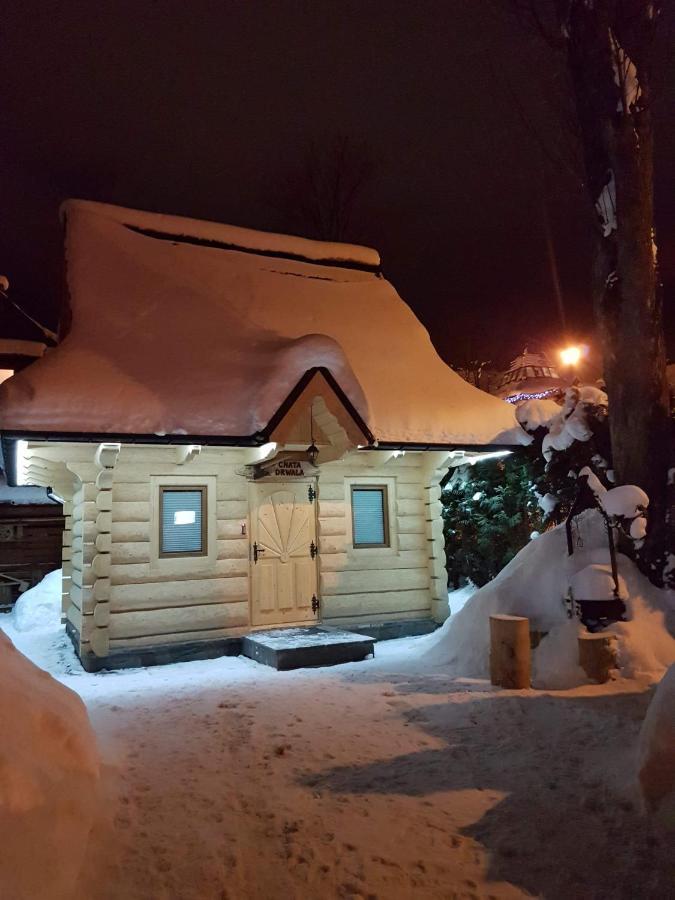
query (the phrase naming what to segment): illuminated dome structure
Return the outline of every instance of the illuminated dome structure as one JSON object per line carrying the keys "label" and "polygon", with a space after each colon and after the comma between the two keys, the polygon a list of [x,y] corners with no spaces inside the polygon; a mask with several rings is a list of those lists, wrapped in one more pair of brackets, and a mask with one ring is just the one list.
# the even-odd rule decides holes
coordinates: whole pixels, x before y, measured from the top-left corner
{"label": "illuminated dome structure", "polygon": [[563,391],[569,386],[569,382],[561,377],[556,368],[552,365],[544,352],[530,352],[526,347],[522,353],[512,361],[507,371],[504,372],[493,394],[510,403],[516,404],[531,399],[538,399],[553,396]]}

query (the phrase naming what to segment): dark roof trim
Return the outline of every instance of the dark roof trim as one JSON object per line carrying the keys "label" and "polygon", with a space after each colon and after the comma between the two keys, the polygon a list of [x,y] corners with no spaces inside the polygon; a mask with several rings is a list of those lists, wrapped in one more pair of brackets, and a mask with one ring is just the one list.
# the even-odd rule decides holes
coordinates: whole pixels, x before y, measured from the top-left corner
{"label": "dark roof trim", "polygon": [[376,438],[370,430],[367,425],[332,374],[325,366],[308,369],[269,421],[264,433],[267,439],[285,417],[290,409],[308,385],[317,374],[321,374],[351,417],[369,444],[376,444]]}
{"label": "dark roof trim", "polygon": [[217,249],[240,252],[262,257],[285,259],[312,265],[363,271],[379,275],[382,267],[343,259],[326,259],[318,260],[295,253],[259,249],[183,234],[175,234],[128,224],[124,224],[127,229],[144,236],[177,244],[187,244]]}
{"label": "dark roof trim", "polygon": [[476,452],[489,453],[503,451],[510,451],[525,446],[517,443],[509,444],[502,443],[486,444],[446,443],[427,443],[379,441],[375,447],[369,449],[412,450],[420,450],[424,451],[443,450],[462,450]]}

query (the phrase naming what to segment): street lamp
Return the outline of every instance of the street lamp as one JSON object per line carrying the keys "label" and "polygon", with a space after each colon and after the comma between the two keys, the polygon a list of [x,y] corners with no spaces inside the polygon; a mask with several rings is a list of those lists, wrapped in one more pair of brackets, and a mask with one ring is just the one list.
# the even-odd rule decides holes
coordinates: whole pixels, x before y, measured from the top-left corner
{"label": "street lamp", "polygon": [[570,346],[560,350],[560,357],[563,365],[572,368],[578,364],[582,355],[582,351],[580,347],[576,346]]}
{"label": "street lamp", "polygon": [[575,345],[571,345],[560,350],[560,358],[565,371],[570,382],[574,383],[575,379],[575,368],[580,362],[583,355],[583,351],[582,347]]}

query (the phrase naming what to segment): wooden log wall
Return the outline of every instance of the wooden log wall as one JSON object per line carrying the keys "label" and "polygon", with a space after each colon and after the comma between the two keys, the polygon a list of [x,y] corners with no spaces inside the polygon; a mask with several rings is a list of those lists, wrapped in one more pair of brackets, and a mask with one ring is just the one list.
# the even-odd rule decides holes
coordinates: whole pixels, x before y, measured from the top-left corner
{"label": "wooden log wall", "polygon": [[[244,633],[249,628],[249,483],[242,473],[251,451],[219,448],[186,451],[184,447],[121,446],[113,468],[96,462],[92,445],[66,466],[75,486],[67,505],[63,545],[64,575],[63,587],[66,616],[81,636],[81,651],[107,653],[123,648],[215,638]],[[440,622],[448,612],[439,484],[447,455],[411,452],[398,456],[383,452],[352,454],[321,466],[317,499],[320,589],[323,620],[337,625],[434,616]],[[152,476],[214,477],[216,482],[216,558],[207,569],[199,558],[194,567],[166,573],[152,563],[150,526],[152,507]],[[363,476],[365,483],[391,483],[393,552],[379,553],[355,551],[349,544],[349,478],[356,482]],[[35,450],[55,454],[57,447]],[[58,448],[67,457],[71,448]]]}
{"label": "wooden log wall", "polygon": [[[321,466],[318,490],[319,572],[323,621],[332,624],[363,623],[429,617],[431,613],[431,599],[422,454],[410,453],[393,458],[391,453],[354,453],[344,459]],[[357,483],[361,476],[365,483],[375,484],[380,478],[383,485],[393,478],[393,520],[390,524],[392,539],[392,552],[374,552],[354,550],[349,541],[351,525],[347,517],[351,515],[348,478]]]}
{"label": "wooden log wall", "polygon": [[426,452],[423,466],[426,543],[431,597],[431,611],[433,619],[440,624],[449,616],[448,597],[448,580],[443,527],[441,495],[441,481],[448,469],[449,452],[445,451]]}
{"label": "wooden log wall", "polygon": [[[207,448],[181,462],[180,448],[148,448],[123,446],[115,469],[112,487],[110,566],[110,619],[108,627],[110,649],[224,637],[244,632],[249,624],[248,535],[242,533],[242,523],[248,528],[248,481],[240,473],[245,463],[245,451]],[[165,573],[151,563],[151,477],[159,475],[186,477],[216,476],[217,553],[215,563],[205,568],[203,559],[195,558],[194,568]]]}

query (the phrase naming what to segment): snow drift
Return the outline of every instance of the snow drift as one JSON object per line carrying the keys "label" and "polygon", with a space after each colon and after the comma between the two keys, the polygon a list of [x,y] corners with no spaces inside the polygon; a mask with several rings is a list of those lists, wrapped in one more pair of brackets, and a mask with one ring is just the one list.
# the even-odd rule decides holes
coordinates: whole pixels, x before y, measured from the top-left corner
{"label": "snow drift", "polygon": [[0,630],[0,813],[0,832],[2,839],[0,858],[0,896],[17,900],[64,900],[71,898],[97,812],[100,772],[96,741],[83,703],[75,693],[62,685],[19,653],[9,639]]}
{"label": "snow drift", "polygon": [[[576,643],[580,624],[567,618],[565,601],[571,581],[587,568],[595,574],[610,563],[604,520],[599,512],[590,509],[577,520],[581,545],[568,557],[564,525],[560,525],[527,544],[492,581],[476,592],[457,614],[450,617],[430,642],[426,657],[431,664],[449,664],[456,675],[487,677],[489,672],[489,615],[494,614],[522,615],[529,618],[531,629],[547,633],[533,655],[533,683],[536,687],[556,689],[570,687],[583,682],[583,674],[578,665]],[[617,635],[619,670],[623,676],[656,681],[675,660],[675,640],[668,630],[665,615],[673,599],[668,592],[657,589],[641,575],[629,559],[618,553],[619,581],[626,593],[629,621],[615,624],[610,630]]]}
{"label": "snow drift", "polygon": [[646,806],[650,811],[662,814],[675,826],[675,665],[672,665],[658,686],[647,712],[640,734],[638,770],[639,783]]}
{"label": "snow drift", "polygon": [[39,630],[50,628],[59,623],[61,614],[62,570],[58,569],[46,575],[41,582],[19,596],[13,610],[13,623],[17,631]]}

